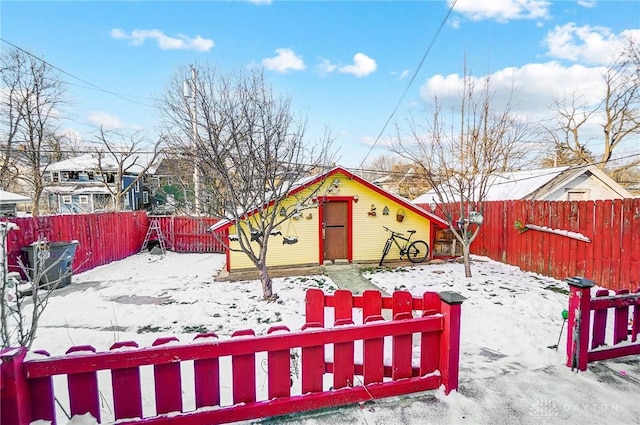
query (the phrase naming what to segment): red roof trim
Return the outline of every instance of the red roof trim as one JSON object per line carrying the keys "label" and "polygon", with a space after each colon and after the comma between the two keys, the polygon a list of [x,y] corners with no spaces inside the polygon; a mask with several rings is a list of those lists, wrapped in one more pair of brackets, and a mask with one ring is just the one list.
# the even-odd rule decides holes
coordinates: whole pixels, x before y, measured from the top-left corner
{"label": "red roof trim", "polygon": [[[415,204],[412,203],[405,199],[395,195],[354,174],[341,166],[337,166],[329,171],[314,178],[303,185],[301,185],[288,192],[285,197],[292,196],[314,184],[337,174],[342,174],[351,179],[381,195],[390,199],[422,217],[427,219],[437,226],[444,228],[448,228],[448,223],[436,215],[429,212]],[[226,229],[233,225],[234,221],[230,220],[225,223],[221,219],[219,227],[213,226],[210,228],[215,231]]]}

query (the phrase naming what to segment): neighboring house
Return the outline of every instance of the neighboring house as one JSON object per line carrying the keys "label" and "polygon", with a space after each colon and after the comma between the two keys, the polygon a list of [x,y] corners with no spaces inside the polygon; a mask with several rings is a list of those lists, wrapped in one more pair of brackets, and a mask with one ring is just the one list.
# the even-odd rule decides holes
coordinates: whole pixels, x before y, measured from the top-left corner
{"label": "neighboring house", "polygon": [[31,199],[28,197],[22,195],[0,190],[0,217],[15,217],[19,214],[17,209],[17,205],[20,204],[30,203]]}
{"label": "neighboring house", "polygon": [[[315,198],[315,208],[301,210],[301,214],[283,223],[278,230],[283,234],[270,236],[268,249],[267,264],[269,268],[314,265],[319,265],[329,261],[341,260],[351,263],[366,263],[379,261],[385,242],[389,235],[384,226],[408,236],[408,230],[417,230],[411,240],[424,240],[431,246],[435,228],[448,228],[448,223],[420,207],[379,187],[341,167],[336,167],[325,173],[308,179],[294,187],[283,201],[284,207],[296,207],[295,195],[301,191],[319,189]],[[227,270],[231,272],[255,268],[250,260],[239,248],[238,242],[230,240],[231,249],[227,251]],[[223,220],[215,224],[210,230],[219,232],[227,230],[229,235],[236,235],[235,221]],[[394,246],[387,258],[391,260],[399,258],[398,249]],[[295,239],[295,244],[283,243]]]}
{"label": "neighboring house", "polygon": [[[527,200],[552,201],[576,201],[633,198],[632,194],[617,183],[597,167],[592,165],[587,166],[563,167],[495,173],[490,179],[486,195],[484,201]],[[450,230],[441,230],[436,233],[434,244],[434,255],[461,255],[461,246],[457,241]],[[411,201],[428,209],[430,204],[441,202],[435,190],[431,190]],[[449,190],[443,189],[448,194],[448,198],[445,202],[459,202],[460,196],[455,193],[451,194]]]}
{"label": "neighboring house", "polygon": [[[490,178],[489,185],[484,201],[519,200],[568,201],[618,199],[633,198],[632,194],[617,183],[596,166],[588,165],[589,166],[560,167],[532,170],[506,172],[496,173]],[[412,202],[421,205],[428,205],[433,201],[440,202],[434,189],[412,200]],[[459,197],[454,194],[449,201],[458,201]]]}
{"label": "neighboring house", "polygon": [[[96,156],[92,154],[85,154],[80,156],[47,165],[45,177],[47,184],[43,192],[47,200],[49,209],[53,212],[62,213],[88,213],[113,209],[113,200],[107,185],[115,193],[118,180],[118,169],[117,164],[104,160],[101,173]],[[125,209],[138,210],[151,208],[152,200],[143,178],[126,194],[123,200]],[[130,166],[122,179],[123,188],[128,188],[137,177],[137,173],[142,171],[147,164]],[[152,174],[154,169],[150,168],[146,175]]]}

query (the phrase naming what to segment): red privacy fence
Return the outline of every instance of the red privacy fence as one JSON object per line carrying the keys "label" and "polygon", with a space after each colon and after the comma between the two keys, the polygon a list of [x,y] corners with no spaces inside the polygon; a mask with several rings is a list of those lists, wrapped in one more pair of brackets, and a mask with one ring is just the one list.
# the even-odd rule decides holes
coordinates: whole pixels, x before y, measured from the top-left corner
{"label": "red privacy fence", "polygon": [[[285,326],[272,327],[266,335],[255,336],[253,329],[237,331],[229,339],[220,340],[213,334],[198,335],[192,343],[180,344],[172,337],[158,339],[150,348],[138,348],[135,342],[118,342],[107,352],[96,352],[92,346],[72,347],[65,356],[25,359],[25,349],[9,349],[1,353],[0,387],[1,421],[3,425],[26,425],[39,419],[58,423],[62,409],[70,416],[89,413],[101,423],[116,421],[120,424],[181,424],[226,423],[365,401],[443,387],[446,393],[458,388],[461,303],[464,298],[453,292],[428,293],[415,298],[405,291],[395,292],[392,297],[382,297],[379,291],[367,291],[361,296],[353,296],[350,291],[338,290],[332,296],[311,288],[306,296],[306,323],[301,331],[290,332]],[[56,386],[54,378],[66,377],[66,383]],[[386,309],[393,320],[382,319]]]}
{"label": "red privacy fence", "polygon": [[[139,252],[148,227],[148,219],[145,211],[129,212],[48,216],[24,218],[12,218],[7,220],[18,225],[21,229],[8,232],[7,243],[8,262],[10,271],[19,271],[17,260],[23,255],[21,249],[29,245],[40,238],[45,238],[49,241],[59,241],[70,242],[75,240],[79,242],[75,255],[72,268],[74,272],[82,272],[113,261],[122,259]],[[27,267],[26,257],[23,258]]]}
{"label": "red privacy fence", "polygon": [[[225,248],[216,237],[208,231],[209,227],[219,220],[211,218],[173,217],[169,216],[157,217],[148,217],[145,211],[67,215],[5,219],[18,225],[20,229],[8,232],[8,262],[10,271],[20,271],[17,258],[22,258],[28,267],[26,256],[21,249],[43,237],[52,242],[70,242],[75,240],[79,242],[75,255],[72,268],[74,273],[85,271],[129,256],[140,252],[152,218],[158,219],[161,231],[168,242],[167,249],[178,252],[224,253]],[[158,234],[152,234],[150,239],[155,239]]]}
{"label": "red privacy fence", "polygon": [[495,260],[517,266],[522,269],[561,279],[571,276],[584,276],[609,289],[634,289],[640,285],[640,199],[625,199],[623,200],[554,202],[546,201],[501,201],[484,203],[482,212],[485,218],[479,235],[472,245],[472,253],[487,256]]}
{"label": "red privacy fence", "polygon": [[209,253],[225,253],[225,246],[219,241],[225,238],[216,238],[208,229],[219,220],[215,218],[195,217],[155,216],[149,219],[158,219],[161,230],[170,243],[170,249],[176,252]]}

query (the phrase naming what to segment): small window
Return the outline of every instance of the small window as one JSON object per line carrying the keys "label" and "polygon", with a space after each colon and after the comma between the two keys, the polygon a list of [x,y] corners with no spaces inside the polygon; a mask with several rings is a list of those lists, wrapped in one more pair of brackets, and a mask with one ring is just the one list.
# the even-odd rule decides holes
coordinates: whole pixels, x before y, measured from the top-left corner
{"label": "small window", "polygon": [[589,194],[587,190],[568,190],[567,193],[567,200],[570,201],[581,201],[588,200],[589,198]]}
{"label": "small window", "polygon": [[142,196],[143,204],[148,204],[149,202],[149,195],[148,191],[144,191]]}
{"label": "small window", "polygon": [[79,198],[79,203],[82,204],[88,204],[89,202],[89,197],[86,195],[80,195]]}
{"label": "small window", "polygon": [[62,198],[62,203],[65,204],[70,204],[72,203],[72,199],[71,195],[63,195]]}

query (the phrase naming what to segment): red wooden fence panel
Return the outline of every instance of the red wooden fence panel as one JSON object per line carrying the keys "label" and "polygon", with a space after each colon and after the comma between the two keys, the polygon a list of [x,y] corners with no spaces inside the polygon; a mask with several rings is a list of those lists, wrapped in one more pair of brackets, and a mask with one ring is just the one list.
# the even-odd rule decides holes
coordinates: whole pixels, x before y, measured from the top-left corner
{"label": "red wooden fence panel", "polygon": [[[609,289],[631,289],[640,285],[640,199],[559,202],[555,201],[503,201],[487,202],[483,204],[484,221],[479,236],[471,246],[471,253],[487,256],[495,260],[518,266],[524,270],[531,271],[562,279],[572,276],[584,276]],[[548,233],[536,230],[516,229],[516,221],[523,225],[530,224],[547,228]],[[590,242],[580,240],[586,237]]]}
{"label": "red wooden fence panel", "polygon": [[25,218],[13,218],[8,220],[18,225],[21,229],[8,232],[7,245],[9,271],[21,271],[17,259],[21,259],[28,266],[27,257],[21,250],[42,237],[52,242],[61,241],[66,242],[79,241],[72,266],[74,272],[82,272],[113,261],[123,259],[140,251],[148,226],[147,212],[141,211],[129,212],[49,216]]}
{"label": "red wooden fence panel", "polygon": [[[640,331],[637,321],[640,317],[640,288],[636,288],[633,294],[628,289],[618,290],[614,296],[609,296],[609,290],[598,290],[595,297],[591,298],[591,292],[594,282],[579,278],[569,278],[570,293],[568,313],[567,366],[585,371],[589,362],[616,358],[631,355],[640,354],[640,346],[637,342],[637,337]],[[613,309],[614,318],[612,327],[608,327],[607,318],[609,309]],[[593,317],[593,326],[589,325]]]}
{"label": "red wooden fence panel", "polygon": [[[366,295],[356,296],[342,292],[326,296],[320,291],[309,290],[307,307],[311,328],[293,333],[283,326],[270,329],[267,335],[255,336],[252,330],[236,331],[229,340],[218,340],[212,334],[199,336],[190,344],[168,343],[177,340],[172,337],[157,339],[150,348],[136,348],[132,342],[121,343],[108,351],[94,353],[91,346],[77,346],[68,350],[69,355],[24,361],[25,348],[0,351],[0,398],[2,423],[23,425],[55,416],[54,403],[42,403],[50,410],[45,412],[40,404],[42,400],[69,399],[72,414],[89,413],[100,422],[101,418],[121,424],[143,424],[192,425],[204,423],[226,423],[354,403],[443,387],[446,394],[458,387],[461,296],[452,292],[430,293],[415,299],[406,291],[382,298],[368,291]],[[306,372],[319,370],[341,376],[333,379],[342,389],[319,387],[311,392],[290,389],[290,352],[303,349],[303,362],[315,361],[320,364],[302,369],[302,382]],[[383,367],[384,357],[377,354],[357,362],[351,347],[358,341],[384,341],[388,336],[394,343],[385,345],[394,368]],[[201,368],[213,365],[201,363],[231,357],[230,386],[222,390],[232,395],[231,402],[220,403],[220,383],[210,381],[221,377],[216,363],[214,374]],[[155,413],[141,410],[140,367],[150,367],[154,370],[154,391],[143,398],[156,406]],[[258,396],[256,358],[266,353],[266,363],[261,362],[261,370],[267,374],[268,388]],[[41,385],[53,376],[66,376],[69,383],[66,395],[62,387]],[[183,395],[195,387],[196,410],[183,406]],[[325,308],[334,308],[335,327],[323,328]],[[345,347],[336,352],[333,363],[325,361],[324,351],[333,344]],[[360,380],[365,370],[382,371],[373,382],[365,384]],[[113,395],[113,410],[107,398],[97,399],[101,382]],[[428,344],[405,345],[405,340],[428,334]],[[188,370],[190,362],[196,378],[191,383],[181,378],[181,370]],[[367,313],[362,323],[352,324],[355,309],[365,309]],[[320,348],[322,356],[305,360],[304,349]],[[381,309],[392,309],[397,320],[381,320]],[[111,372],[111,381],[97,381],[99,371]],[[429,363],[413,367],[406,357]],[[433,356],[438,359],[437,370],[425,373],[433,366]],[[208,390],[203,378],[213,384],[214,390]],[[125,386],[128,382],[129,400],[125,400]],[[99,401],[107,404],[101,411]],[[202,390],[208,393],[203,396],[196,393]],[[351,350],[351,359],[345,357]]]}
{"label": "red wooden fence panel", "polygon": [[222,242],[223,238],[218,238],[207,230],[220,219],[215,218],[201,217],[153,216],[149,219],[158,219],[160,228],[164,235],[171,243],[170,249],[177,252],[210,253],[223,253],[227,250]]}

